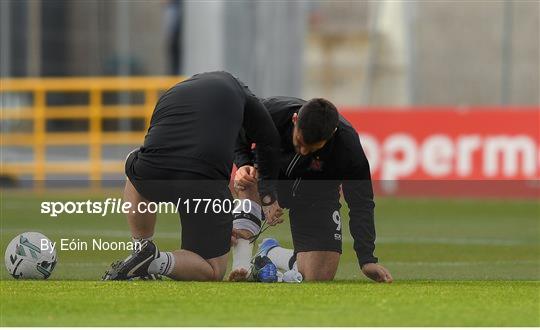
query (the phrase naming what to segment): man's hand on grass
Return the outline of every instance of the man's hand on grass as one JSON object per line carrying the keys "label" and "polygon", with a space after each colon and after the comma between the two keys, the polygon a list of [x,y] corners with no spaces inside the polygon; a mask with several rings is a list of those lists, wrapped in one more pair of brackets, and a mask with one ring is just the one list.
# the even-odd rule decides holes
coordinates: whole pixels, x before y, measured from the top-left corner
{"label": "man's hand on grass", "polygon": [[362,271],[364,275],[376,282],[392,283],[393,279],[389,271],[384,267],[378,264],[374,263],[367,263],[362,266]]}

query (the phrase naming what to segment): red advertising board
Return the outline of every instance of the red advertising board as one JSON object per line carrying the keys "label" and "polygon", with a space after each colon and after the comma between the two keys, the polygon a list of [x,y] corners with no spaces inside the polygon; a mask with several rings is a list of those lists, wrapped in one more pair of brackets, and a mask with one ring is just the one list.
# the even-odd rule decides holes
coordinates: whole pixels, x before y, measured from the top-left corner
{"label": "red advertising board", "polygon": [[513,189],[509,194],[538,196],[540,189],[537,182],[540,178],[540,107],[490,108],[448,108],[415,108],[409,109],[375,108],[363,109],[341,108],[341,112],[359,132],[362,145],[370,162],[373,179],[386,181],[409,182],[409,186],[419,185],[421,181],[426,181],[426,185],[434,186],[433,181],[440,183],[446,180],[448,185],[464,184],[464,181],[487,187],[497,181],[505,181],[504,186],[517,185],[520,191]]}

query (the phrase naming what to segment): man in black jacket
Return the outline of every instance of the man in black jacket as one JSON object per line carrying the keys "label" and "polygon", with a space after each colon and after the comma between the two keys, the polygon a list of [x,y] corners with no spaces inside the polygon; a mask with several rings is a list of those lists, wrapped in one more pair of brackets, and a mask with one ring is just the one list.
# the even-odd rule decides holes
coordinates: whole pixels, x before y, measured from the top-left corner
{"label": "man in black jacket", "polygon": [[[178,280],[222,280],[226,269],[232,229],[233,215],[224,209],[232,197],[228,185],[234,157],[235,144],[241,130],[247,132],[260,146],[256,155],[260,161],[260,197],[268,203],[258,206],[258,218],[265,207],[271,223],[278,209],[275,200],[275,182],[279,169],[276,160],[279,156],[279,136],[267,111],[257,97],[239,80],[227,72],[210,72],[193,76],[168,90],[157,102],[143,145],[127,157],[125,169],[127,178],[123,201],[130,202],[132,207],[127,214],[128,222],[134,242],[140,246],[128,258],[113,265],[103,278],[107,280],[122,280],[159,274]],[[170,252],[160,252],[152,240],[157,215],[140,206],[151,202],[166,202],[175,204],[181,217],[182,229],[182,249]],[[205,206],[197,207],[202,202],[211,202],[212,207]]]}
{"label": "man in black jacket", "polygon": [[[340,205],[340,186],[350,210],[350,231],[354,241],[354,247],[362,272],[373,280],[381,282],[391,282],[392,278],[388,270],[377,263],[378,259],[374,255],[375,243],[374,211],[373,192],[371,183],[369,165],[360,143],[358,133],[339,113],[331,102],[320,98],[307,101],[289,97],[275,97],[262,100],[281,136],[280,172],[278,186],[278,200],[281,207],[289,208],[290,221],[294,250],[281,248],[275,239],[265,239],[260,246],[259,254],[267,256],[282,270],[298,269],[306,280],[332,280],[336,273],[342,248]],[[235,162],[238,168],[235,180],[235,188],[239,196],[245,198],[253,198],[257,191],[257,186],[255,181],[257,160],[251,149],[252,139],[247,131],[237,142]],[[250,236],[249,231],[235,229],[233,234],[237,239]],[[240,278],[238,270],[233,269],[230,279]]]}

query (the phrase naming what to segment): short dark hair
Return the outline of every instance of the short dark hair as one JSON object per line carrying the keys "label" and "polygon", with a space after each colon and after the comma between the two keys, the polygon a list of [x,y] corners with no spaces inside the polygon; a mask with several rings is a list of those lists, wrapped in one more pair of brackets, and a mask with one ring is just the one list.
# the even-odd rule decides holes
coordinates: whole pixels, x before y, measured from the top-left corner
{"label": "short dark hair", "polygon": [[302,134],[304,142],[307,144],[311,144],[322,141],[328,140],[332,135],[339,121],[339,116],[336,107],[329,101],[323,98],[314,98],[304,104],[299,111],[297,125]]}

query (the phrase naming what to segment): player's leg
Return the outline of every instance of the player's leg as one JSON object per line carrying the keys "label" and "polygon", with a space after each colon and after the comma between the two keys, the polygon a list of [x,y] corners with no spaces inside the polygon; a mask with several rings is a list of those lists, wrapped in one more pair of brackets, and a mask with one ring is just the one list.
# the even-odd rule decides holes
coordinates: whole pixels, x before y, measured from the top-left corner
{"label": "player's leg", "polygon": [[[140,247],[124,260],[114,264],[103,278],[107,280],[124,280],[136,277],[145,277],[156,274],[164,275],[176,280],[187,280],[210,281],[221,280],[225,274],[232,227],[232,214],[220,213],[189,212],[181,207],[179,211],[182,223],[182,249],[170,252],[160,252],[152,240],[153,227],[148,227],[138,218],[129,217],[129,220],[134,229],[134,237],[139,239]],[[142,182],[137,182],[137,186],[154,200],[166,200],[165,196],[173,196],[191,199],[198,198],[207,198],[221,201],[226,198],[230,199],[230,194],[226,185],[213,184],[207,185],[192,182],[178,181],[156,181],[149,180]],[[146,201],[137,191],[133,185],[128,185],[126,190],[132,204]],[[218,188],[226,186],[227,193],[223,193],[223,189]],[[199,185],[208,189],[197,190]]]}
{"label": "player's leg", "polygon": [[297,266],[298,270],[302,275],[305,281],[330,281],[334,279],[338,266],[341,253],[333,251],[310,251],[308,252],[297,252]]}
{"label": "player's leg", "polygon": [[283,248],[285,247],[280,246],[277,240],[273,238],[265,238],[259,245],[259,249],[257,252],[258,255],[263,255],[268,257],[276,266],[279,270],[283,272],[288,271],[293,269],[297,269],[296,260],[296,255],[293,249]]}
{"label": "player's leg", "polygon": [[[228,252],[216,257],[206,257],[200,252],[194,252],[197,248],[188,247],[171,252],[162,252],[161,254],[169,256],[169,260],[158,258],[153,262],[154,267],[150,266],[148,270],[149,274],[158,274],[163,275],[175,280],[210,281],[218,281],[222,280],[226,272],[228,257]],[[230,243],[230,232],[224,240]],[[166,266],[168,262],[172,265],[170,267]],[[204,241],[197,244],[204,244]]]}
{"label": "player's leg", "polygon": [[[206,259],[191,251],[182,249],[170,253],[173,255],[173,266],[168,270],[160,270],[160,267],[155,268],[149,267],[149,273],[159,274],[164,275],[172,279],[177,280],[208,281],[219,281],[223,279],[227,267],[228,253],[218,257]],[[156,265],[162,264],[157,260],[153,263]]]}
{"label": "player's leg", "polygon": [[153,260],[161,258],[167,259],[168,255],[160,252],[153,241],[153,237],[156,220],[156,214],[148,212],[139,212],[146,209],[138,207],[143,203],[147,205],[150,202],[139,193],[128,177],[124,191],[124,202],[130,202],[130,208],[127,213],[127,221],[131,231],[132,239],[136,244],[131,255],[122,261],[115,262],[102,278],[105,280],[126,280],[137,277],[147,277],[149,274],[147,270],[151,265]]}
{"label": "player's leg", "polygon": [[[226,270],[232,230],[232,214],[221,209],[217,212],[212,208],[201,205],[196,209],[183,203],[179,210],[182,228],[182,249],[171,252],[162,252],[159,258],[153,261],[148,270],[149,273],[165,275],[175,280],[213,281],[222,280]],[[191,206],[198,200],[207,200],[223,205],[223,201],[233,199],[226,183],[197,181],[187,184],[178,195],[184,200],[191,200]]]}
{"label": "player's leg", "polygon": [[264,240],[260,246],[260,253],[267,255],[270,259],[281,271],[285,272],[291,270],[296,270],[302,274],[305,281],[328,281],[333,279],[336,273],[339,262],[340,253],[332,251],[318,251],[300,252],[295,254],[293,249],[289,249],[279,246],[276,240],[269,238]]}
{"label": "player's leg", "polygon": [[339,210],[340,205],[337,203],[334,205],[311,207],[296,205],[290,209],[290,214],[291,231],[296,254],[296,264],[298,271],[302,274],[305,281],[326,281],[333,280],[337,270],[341,253],[342,244],[341,221]]}
{"label": "player's leg", "polygon": [[306,281],[325,281],[332,280],[336,273],[339,262],[340,253],[332,251],[318,251],[300,252],[295,254],[293,249],[281,247],[275,239],[271,238],[267,238],[260,244],[259,253],[268,256],[273,263],[283,272],[294,270],[300,272]]}
{"label": "player's leg", "polygon": [[151,239],[153,235],[156,222],[156,214],[148,212],[140,212],[138,205],[142,203],[147,204],[149,201],[139,194],[129,179],[127,179],[124,191],[123,200],[130,203],[131,206],[127,214],[127,221],[131,231],[132,237],[134,240]]}
{"label": "player's leg", "polygon": [[253,244],[250,238],[259,233],[260,229],[262,214],[262,209],[259,203],[259,195],[256,184],[245,186],[243,190],[235,189],[236,196],[241,202],[249,200],[250,209],[248,213],[242,211],[234,214],[232,248],[232,269],[228,279],[231,281],[244,281],[248,279],[250,266],[253,253]]}
{"label": "player's leg", "polygon": [[135,165],[137,164],[138,156],[140,149],[138,148],[129,153],[126,159],[125,166],[126,182],[124,190],[123,199],[124,202],[129,202],[131,206],[126,215],[129,228],[131,232],[133,240],[151,239],[153,235],[156,222],[156,214],[148,212],[139,212],[147,209],[139,209],[138,205],[143,204],[148,205],[149,201],[139,191],[152,195],[154,189],[152,189],[152,184],[148,185],[148,181],[137,181],[137,177],[134,172]]}
{"label": "player's leg", "polygon": [[[138,149],[131,152],[126,159],[126,172],[127,178],[124,190],[124,202],[130,202],[130,208],[126,214],[128,224],[130,228],[133,241],[137,244],[132,252],[132,254],[122,261],[115,262],[102,278],[105,280],[125,280],[137,277],[144,277],[148,276],[147,270],[152,261],[160,256],[160,252],[152,240],[156,219],[156,214],[148,212],[140,212],[142,209],[138,207],[143,203],[150,203],[135,187],[132,181],[134,177],[133,172],[133,163],[137,156]],[[141,190],[144,185],[138,181],[137,185]]]}
{"label": "player's leg", "polygon": [[[183,238],[182,249],[170,252],[160,252],[160,255],[152,261],[148,268],[148,273],[163,275],[175,280],[210,281],[217,281],[222,280],[226,272],[231,230],[217,230],[210,228],[201,234],[201,230],[193,230],[193,226],[186,225],[187,220],[183,220],[182,236]],[[185,239],[187,235],[190,236],[198,239]]]}

